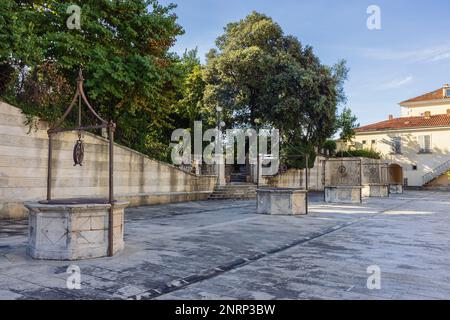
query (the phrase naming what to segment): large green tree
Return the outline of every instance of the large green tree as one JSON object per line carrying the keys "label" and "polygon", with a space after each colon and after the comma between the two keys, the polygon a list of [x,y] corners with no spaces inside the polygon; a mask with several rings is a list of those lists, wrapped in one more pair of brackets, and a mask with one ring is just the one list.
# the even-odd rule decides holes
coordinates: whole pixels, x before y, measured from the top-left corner
{"label": "large green tree", "polygon": [[[86,81],[85,86],[92,104],[98,109],[103,117],[114,120],[118,123],[117,138],[124,144],[162,159],[167,153],[167,138],[166,133],[171,126],[171,108],[182,83],[183,71],[178,66],[178,57],[168,52],[175,40],[183,31],[176,21],[176,16],[172,13],[173,5],[163,6],[155,0],[74,0],[68,1],[46,0],[38,1],[16,0],[2,0],[0,4],[0,71],[2,75],[0,88],[3,99],[15,100],[28,112],[52,121],[61,114],[73,91],[78,70],[81,65]],[[67,7],[73,3],[81,7],[81,29],[69,30],[65,24],[70,15],[66,13]]]}
{"label": "large green tree", "polygon": [[340,138],[343,142],[351,142],[353,138],[354,138],[356,133],[355,129],[360,126],[359,125],[358,121],[357,123],[358,118],[353,114],[350,108],[346,107],[342,110],[342,111],[337,120],[337,126],[340,132],[339,134]]}
{"label": "large green tree", "polygon": [[253,126],[257,118],[265,125],[279,129],[285,146],[289,153],[303,153],[307,150],[313,150],[312,146],[319,146],[336,131],[336,120],[337,106],[346,100],[342,85],[348,75],[344,60],[331,67],[322,64],[311,47],[302,45],[295,37],[284,34],[282,28],[270,18],[262,14],[254,12],[242,20],[227,25],[224,33],[216,41],[217,48],[209,51],[205,73],[206,88],[205,93],[205,102],[209,105],[220,105],[229,110],[235,122],[245,126]]}
{"label": "large green tree", "polygon": [[174,107],[175,111],[174,120],[174,124],[179,128],[193,128],[194,122],[202,120],[208,123],[211,117],[211,109],[206,107],[204,101],[205,82],[203,79],[203,67],[200,62],[197,49],[189,51],[187,50],[180,60],[180,68],[183,72],[182,84],[179,91]]}

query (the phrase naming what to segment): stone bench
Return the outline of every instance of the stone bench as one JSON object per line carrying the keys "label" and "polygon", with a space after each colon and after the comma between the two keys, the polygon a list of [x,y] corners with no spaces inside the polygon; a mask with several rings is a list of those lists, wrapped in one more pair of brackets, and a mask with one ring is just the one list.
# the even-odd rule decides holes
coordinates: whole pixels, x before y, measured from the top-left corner
{"label": "stone bench", "polygon": [[362,203],[362,186],[326,186],[325,189],[325,202],[330,203],[339,203],[358,204]]}
{"label": "stone bench", "polygon": [[367,185],[363,186],[362,192],[362,196],[365,197],[389,197],[389,185],[385,184],[370,184],[372,185]]}
{"label": "stone bench", "polygon": [[[27,252],[32,258],[48,260],[74,260],[103,257],[108,255],[109,239],[109,216],[111,204],[105,203],[75,204],[48,204],[36,202],[29,202],[24,204],[29,211],[29,236]],[[124,229],[124,210],[128,202],[117,202],[113,205],[114,215],[113,246],[114,254],[124,249],[123,233]]]}
{"label": "stone bench", "polygon": [[306,190],[286,188],[265,188],[257,190],[257,214],[282,215],[306,215],[308,212],[308,201],[307,197],[308,193]]}
{"label": "stone bench", "polygon": [[401,184],[391,184],[389,185],[390,193],[393,194],[403,194],[403,185]]}

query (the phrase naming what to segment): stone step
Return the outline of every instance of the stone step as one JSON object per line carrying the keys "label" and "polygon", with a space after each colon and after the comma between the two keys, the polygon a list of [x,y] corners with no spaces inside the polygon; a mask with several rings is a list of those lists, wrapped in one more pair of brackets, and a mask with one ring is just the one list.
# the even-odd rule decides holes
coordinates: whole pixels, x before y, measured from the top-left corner
{"label": "stone step", "polygon": [[245,196],[237,197],[215,196],[211,196],[207,199],[212,200],[252,200],[256,199],[256,195],[254,196]]}
{"label": "stone step", "polygon": [[249,190],[257,190],[257,188],[255,187],[238,187],[234,188],[226,187],[219,187],[214,190],[230,191],[234,191]]}
{"label": "stone step", "polygon": [[256,193],[256,190],[235,190],[231,191],[223,190],[215,190],[214,193],[223,194],[243,194],[252,193]]}
{"label": "stone step", "polygon": [[215,192],[210,195],[212,196],[223,196],[227,197],[236,196],[254,196],[257,194],[255,193],[215,193]]}
{"label": "stone step", "polygon": [[243,185],[239,186],[239,185],[237,186],[225,186],[219,187],[217,188],[226,189],[232,190],[237,189],[253,189],[257,187],[255,186],[249,186]]}
{"label": "stone step", "polygon": [[230,181],[233,182],[246,182],[247,178],[247,176],[246,174],[238,173],[231,173],[230,177]]}
{"label": "stone step", "polygon": [[253,184],[243,183],[241,184],[237,183],[235,184],[231,184],[224,186],[217,187],[213,193],[209,197],[210,200],[233,200],[231,199],[240,200],[249,200],[256,199],[256,191],[257,187]]}

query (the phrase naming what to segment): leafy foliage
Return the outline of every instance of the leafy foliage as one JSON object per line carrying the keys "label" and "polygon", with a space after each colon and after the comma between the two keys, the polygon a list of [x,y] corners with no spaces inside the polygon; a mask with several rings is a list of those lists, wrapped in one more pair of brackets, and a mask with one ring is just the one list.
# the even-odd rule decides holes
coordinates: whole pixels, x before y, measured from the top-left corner
{"label": "leafy foliage", "polygon": [[381,153],[377,152],[373,150],[349,150],[347,151],[342,151],[337,153],[335,157],[362,157],[376,159],[381,159],[382,157]]}
{"label": "leafy foliage", "polygon": [[338,104],[345,101],[342,85],[347,76],[347,69],[343,60],[331,68],[321,64],[311,47],[302,45],[295,37],[285,35],[279,25],[265,15],[254,12],[243,20],[226,25],[224,34],[219,37],[216,42],[217,49],[212,50],[208,53],[205,74],[206,87],[205,94],[206,105],[219,105],[226,108],[234,121],[242,126],[254,126],[255,120],[260,119],[264,125],[279,129],[284,143],[318,146],[334,133],[336,128],[336,109]]}
{"label": "leafy foliage", "polygon": [[317,156],[315,148],[310,144],[305,144],[298,140],[293,144],[289,143],[285,144],[281,152],[281,161],[287,168],[304,169],[307,165],[306,161],[308,156],[308,168],[314,167],[314,163]]}
{"label": "leafy foliage", "polygon": [[184,75],[183,81],[175,107],[176,115],[176,122],[179,128],[193,128],[194,121],[204,120],[206,123],[211,122],[212,113],[212,109],[208,108],[204,103],[204,94],[206,82],[203,79],[203,68],[197,56],[197,50],[193,50],[185,53],[180,62]]}
{"label": "leafy foliage", "polygon": [[[43,1],[3,0],[1,4],[0,31],[0,64],[13,67],[16,77],[12,84],[3,73],[2,82],[8,82],[9,89],[2,97],[9,100],[14,100],[28,112],[53,122],[67,106],[70,98],[66,91],[68,84],[73,94],[78,70],[81,65],[86,79],[85,87],[91,102],[105,119],[113,119],[118,124],[117,137],[121,143],[161,159],[167,155],[163,145],[168,145],[165,134],[171,126],[172,105],[180,88],[183,71],[178,68],[179,59],[168,51],[183,30],[176,22],[176,17],[171,11],[174,5],[162,6],[155,0],[138,0],[116,1],[101,0],[67,1],[47,0]],[[71,3],[81,6],[81,30],[69,30],[66,26],[67,15],[66,10]]]}
{"label": "leafy foliage", "polygon": [[327,140],[323,145],[323,149],[325,149],[328,153],[330,155],[334,155],[337,149],[337,143],[333,140]]}
{"label": "leafy foliage", "polygon": [[340,131],[340,138],[343,142],[347,142],[351,141],[354,137],[356,132],[355,131],[356,128],[359,127],[359,123],[357,123],[357,118],[354,114],[353,116],[351,109],[346,107],[339,116],[337,121],[337,125]]}
{"label": "leafy foliage", "polygon": [[[187,51],[181,58],[169,51],[175,40],[183,31],[172,12],[174,5],[163,6],[156,0],[75,0],[71,2],[54,0],[2,0],[0,7],[0,97],[21,107],[25,112],[52,122],[61,115],[67,106],[74,91],[78,68],[82,66],[89,100],[104,118],[114,120],[118,126],[116,137],[123,144],[162,160],[168,160],[170,135],[174,128],[192,128],[194,120],[204,120],[209,127],[215,124],[215,107],[224,107],[223,120],[229,125],[253,127],[257,121],[264,127],[280,129],[285,154],[288,158],[293,155],[309,153],[312,162],[315,156],[315,147],[323,144],[337,129],[336,107],[345,101],[343,84],[348,72],[344,60],[331,67],[323,65],[310,46],[304,46],[294,37],[285,35],[280,26],[267,16],[254,12],[243,20],[227,25],[224,33],[216,41],[217,48],[208,53],[206,66],[202,66],[197,56],[197,50]],[[67,7],[75,3],[81,7],[81,30],[70,30],[66,27]],[[294,161],[293,165],[305,166],[300,162]]]}

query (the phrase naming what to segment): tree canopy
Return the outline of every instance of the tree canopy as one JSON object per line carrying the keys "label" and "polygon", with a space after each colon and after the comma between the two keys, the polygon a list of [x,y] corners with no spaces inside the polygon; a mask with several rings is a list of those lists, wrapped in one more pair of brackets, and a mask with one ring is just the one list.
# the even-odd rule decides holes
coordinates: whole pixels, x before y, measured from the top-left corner
{"label": "tree canopy", "polygon": [[[164,136],[171,124],[171,107],[183,81],[183,70],[179,68],[179,58],[168,52],[178,36],[184,31],[176,22],[176,16],[172,13],[173,5],[164,6],[153,0],[110,1],[106,0],[63,1],[49,0],[36,1],[18,0],[2,0],[0,6],[0,71],[2,75],[0,88],[2,97],[14,101],[29,112],[50,121],[60,116],[73,92],[78,69],[81,65],[86,79],[85,86],[92,103],[105,118],[114,120],[118,123],[117,137],[119,141],[140,151],[163,157],[168,144]],[[68,5],[76,4],[81,7],[81,30],[69,30],[65,24],[70,15],[66,12]]]}
{"label": "tree canopy", "polygon": [[359,128],[359,123],[357,123],[357,118],[352,112],[350,108],[345,107],[342,112],[339,116],[337,120],[337,126],[340,131],[340,139],[344,142],[351,142],[355,135],[356,134],[355,130],[358,126]]}
{"label": "tree canopy", "polygon": [[[337,116],[337,106],[345,101],[343,86],[348,71],[343,60],[330,67],[322,64],[311,47],[302,45],[297,38],[285,34],[280,26],[267,16],[254,12],[241,21],[228,24],[216,42],[216,48],[208,52],[206,65],[202,66],[196,50],[187,51],[181,57],[169,52],[177,37],[184,32],[173,12],[174,5],[163,6],[156,0],[75,0],[70,2],[54,0],[2,0],[0,7],[0,97],[21,107],[27,114],[35,115],[52,122],[61,115],[69,103],[75,88],[78,70],[82,65],[88,98],[104,118],[114,120],[118,126],[116,137],[120,143],[159,159],[168,160],[171,131],[176,128],[192,128],[194,120],[203,120],[211,126],[215,121],[214,112],[216,106],[223,106],[225,122],[234,126],[254,126],[256,122],[266,127],[279,129],[286,154],[307,153],[314,154],[314,147],[319,147],[343,125],[345,119]],[[69,29],[65,24],[70,15],[66,11],[71,4],[77,4],[81,9],[81,29]]]}
{"label": "tree canopy", "polygon": [[265,125],[279,129],[285,146],[289,144],[288,152],[305,152],[311,148],[302,145],[319,146],[336,132],[337,106],[346,100],[342,85],[347,77],[347,69],[344,60],[331,67],[322,64],[310,46],[303,46],[297,38],[284,34],[282,28],[269,17],[260,13],[254,12],[242,20],[227,25],[223,33],[216,41],[216,48],[209,51],[205,72],[206,87],[205,92],[205,102],[210,105],[220,105],[226,108],[235,123],[246,126],[254,126],[255,119],[260,119]]}

